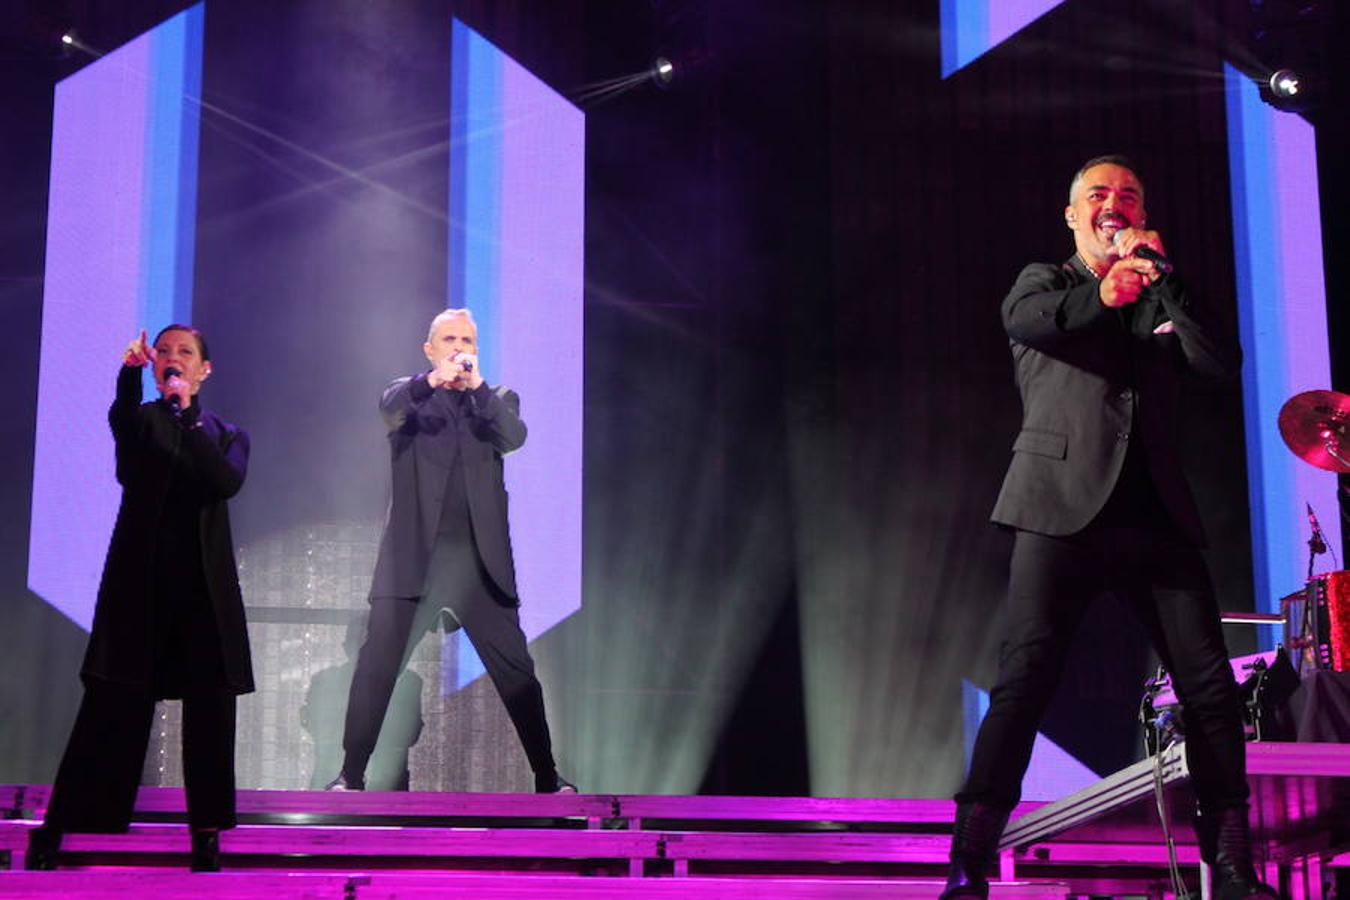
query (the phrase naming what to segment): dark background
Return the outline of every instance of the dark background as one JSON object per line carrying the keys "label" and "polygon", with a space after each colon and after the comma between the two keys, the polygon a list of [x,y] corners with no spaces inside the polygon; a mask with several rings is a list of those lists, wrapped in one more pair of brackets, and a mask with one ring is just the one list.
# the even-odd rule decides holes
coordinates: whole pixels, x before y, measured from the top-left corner
{"label": "dark background", "polygon": [[[195,306],[219,364],[207,401],[251,430],[255,449],[248,487],[232,505],[240,544],[315,522],[362,515],[383,496],[380,478],[350,479],[380,447],[380,436],[349,415],[350,403],[417,363],[414,334],[444,301],[446,135],[448,18],[457,15],[566,96],[669,55],[680,69],[669,90],[647,86],[587,107],[585,608],[535,645],[564,768],[587,790],[936,796],[952,792],[962,772],[961,679],[990,684],[1010,540],[986,523],[1020,416],[997,305],[1023,263],[1067,257],[1072,245],[1061,219],[1071,173],[1091,155],[1123,151],[1140,164],[1151,218],[1194,286],[1219,298],[1234,296],[1222,58],[1253,65],[1294,45],[1322,77],[1327,110],[1344,110],[1345,64],[1318,49],[1345,31],[1344,12],[1316,3],[1318,20],[1256,39],[1249,4],[1070,1],[946,81],[939,80],[938,2],[653,0],[293,2],[208,5],[203,120]],[[189,3],[6,0],[0,99],[0,293],[8,341],[0,362],[3,385],[0,569],[0,781],[49,781],[73,716],[85,635],[25,588],[52,85],[85,62],[55,51],[61,29],[75,24],[86,44],[111,50]],[[1092,615],[1044,731],[1102,774],[1139,755],[1134,714],[1150,655],[1129,618],[1108,599]],[[1185,453],[1211,538],[1210,558],[1224,609],[1252,607],[1241,402],[1236,386],[1194,387],[1188,400]],[[1344,118],[1316,111],[1335,387],[1345,391],[1347,262],[1337,258],[1347,188]],[[1234,654],[1251,649],[1253,635],[1239,627],[1228,634]],[[93,362],[89,389],[104,390],[104,364]]]}

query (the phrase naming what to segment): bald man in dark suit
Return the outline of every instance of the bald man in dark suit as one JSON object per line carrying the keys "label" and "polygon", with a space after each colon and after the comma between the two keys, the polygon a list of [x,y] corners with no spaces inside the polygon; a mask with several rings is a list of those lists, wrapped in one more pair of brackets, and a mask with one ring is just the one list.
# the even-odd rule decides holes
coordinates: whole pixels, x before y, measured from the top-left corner
{"label": "bald man in dark suit", "polygon": [[539,792],[574,792],[576,788],[557,774],[542,692],[519,620],[519,603],[509,531],[503,457],[523,445],[528,430],[519,415],[520,401],[514,391],[485,384],[478,365],[477,326],[468,310],[452,308],[434,318],[423,350],[432,368],[428,372],[396,380],[383,391],[380,408],[388,429],[392,469],[392,499],[372,581],[370,625],[353,674],[344,732],[344,761],[341,773],[328,787],[333,790],[363,790],[366,766],[377,741],[393,687],[416,642],[448,612],[466,632],[499,693],[522,742]]}

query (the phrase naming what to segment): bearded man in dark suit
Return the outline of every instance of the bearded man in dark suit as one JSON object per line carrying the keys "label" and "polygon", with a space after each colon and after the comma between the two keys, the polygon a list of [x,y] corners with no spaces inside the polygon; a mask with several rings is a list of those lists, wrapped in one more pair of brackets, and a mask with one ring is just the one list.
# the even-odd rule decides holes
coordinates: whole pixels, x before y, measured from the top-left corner
{"label": "bearded man in dark suit", "polygon": [[967,781],[957,798],[958,808],[945,898],[988,897],[986,877],[1030,759],[1036,731],[1062,671],[1074,632],[1093,597],[1108,590],[1124,598],[1142,622],[1184,702],[1186,752],[1199,807],[1196,823],[1202,856],[1213,868],[1216,898],[1276,896],[1256,879],[1250,853],[1244,744],[1238,697],[1223,638],[1218,607],[1201,551],[1203,536],[1200,518],[1180,468],[1175,425],[1181,379],[1187,373],[1229,379],[1240,371],[1241,349],[1170,269],[1160,235],[1146,228],[1144,188],[1128,159],[1112,156],[1093,159],[1075,174],[1064,214],[1077,250],[1064,264],[1032,264],[1023,270],[1001,308],[1023,404],[1022,427],[992,520],[1015,531],[1007,609],[1008,632],[1001,648],[998,678],[976,741]]}
{"label": "bearded man in dark suit", "polygon": [[523,445],[527,433],[516,392],[484,383],[478,363],[477,327],[468,309],[450,309],[433,318],[424,351],[431,370],[395,380],[383,392],[379,407],[388,429],[392,468],[392,499],[373,578],[368,632],[354,671],[344,729],[344,762],[340,775],[327,787],[332,790],[363,790],[366,767],[377,740],[395,682],[415,643],[448,611],[467,634],[498,691],[524,747],[539,792],[574,792],[576,788],[557,774],[541,689],[519,620],[519,605],[508,523],[503,457]]}

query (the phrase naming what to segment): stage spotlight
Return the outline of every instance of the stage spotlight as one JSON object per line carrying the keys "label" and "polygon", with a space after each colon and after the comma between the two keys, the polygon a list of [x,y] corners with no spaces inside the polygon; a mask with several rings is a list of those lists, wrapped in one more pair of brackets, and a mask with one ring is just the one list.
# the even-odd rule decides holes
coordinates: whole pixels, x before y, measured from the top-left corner
{"label": "stage spotlight", "polygon": [[1317,107],[1323,91],[1315,74],[1289,67],[1285,67],[1277,70],[1263,81],[1258,77],[1258,83],[1263,100],[1280,111],[1304,114],[1312,111]]}
{"label": "stage spotlight", "polygon": [[667,88],[675,78],[675,66],[668,58],[662,56],[655,58],[648,68],[627,74],[590,83],[570,93],[571,99],[580,106],[591,107],[644,86],[650,82],[663,89]]}
{"label": "stage spotlight", "polygon": [[75,50],[97,59],[105,54],[84,43],[75,28],[69,28],[61,33],[59,39],[62,56],[69,57]]}
{"label": "stage spotlight", "polygon": [[1296,99],[1303,88],[1302,80],[1296,72],[1291,69],[1280,69],[1273,73],[1268,82],[1273,97],[1280,101],[1288,101]]}
{"label": "stage spotlight", "polygon": [[650,76],[654,82],[658,86],[663,88],[668,86],[673,81],[675,73],[675,68],[672,62],[668,59],[664,57],[659,57],[654,60],[650,70]]}

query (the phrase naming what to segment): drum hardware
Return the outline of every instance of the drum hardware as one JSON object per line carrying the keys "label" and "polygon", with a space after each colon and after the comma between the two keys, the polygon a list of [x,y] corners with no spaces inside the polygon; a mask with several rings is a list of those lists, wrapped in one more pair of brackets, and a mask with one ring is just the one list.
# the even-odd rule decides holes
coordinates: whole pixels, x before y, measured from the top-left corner
{"label": "drum hardware", "polygon": [[1287,619],[1284,643],[1294,655],[1296,669],[1300,676],[1316,669],[1350,671],[1350,572],[1340,571],[1321,574],[1310,579],[1304,589],[1288,595],[1279,601]]}
{"label": "drum hardware", "polygon": [[1350,415],[1350,395],[1332,391],[1313,390],[1300,393],[1286,401],[1278,415],[1278,424],[1281,435],[1289,449],[1301,459],[1318,468],[1339,473],[1350,473]]}
{"label": "drum hardware", "polygon": [[[1235,658],[1229,661],[1238,687],[1246,739],[1250,741],[1288,740],[1287,729],[1281,726],[1277,714],[1302,682],[1282,645],[1273,651]],[[1185,738],[1184,705],[1174,691],[1170,674],[1160,666],[1155,675],[1146,682],[1140,706],[1139,721],[1143,727],[1146,753],[1151,756]]]}
{"label": "drum hardware", "polygon": [[1301,681],[1283,646],[1277,646],[1273,661],[1268,663],[1264,654],[1243,667],[1252,674],[1239,684],[1239,695],[1242,700],[1244,715],[1244,728],[1250,741],[1287,740],[1291,737],[1278,721],[1277,713],[1299,687]]}
{"label": "drum hardware", "polygon": [[[1281,599],[1281,608],[1286,620],[1284,643],[1294,654],[1296,671],[1300,676],[1314,669],[1350,670],[1350,572],[1336,572],[1314,575],[1315,561],[1318,555],[1334,551],[1329,545],[1310,503],[1305,505],[1311,532],[1308,542],[1309,554],[1305,588]],[[1313,390],[1297,394],[1285,402],[1278,416],[1279,431],[1288,448],[1302,460],[1320,469],[1343,474],[1350,473],[1350,395],[1333,391]]]}
{"label": "drum hardware", "polygon": [[1139,722],[1143,728],[1144,748],[1147,756],[1155,756],[1185,737],[1180,713],[1182,709],[1171,690],[1170,677],[1163,666],[1159,666],[1153,677],[1146,681],[1139,711]]}

